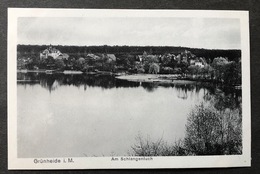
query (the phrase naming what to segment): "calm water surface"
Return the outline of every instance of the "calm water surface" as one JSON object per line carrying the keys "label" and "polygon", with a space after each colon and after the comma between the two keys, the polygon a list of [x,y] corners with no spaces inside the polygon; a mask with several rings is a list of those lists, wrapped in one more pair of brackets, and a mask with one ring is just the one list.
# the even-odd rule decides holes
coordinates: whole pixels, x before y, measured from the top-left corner
{"label": "calm water surface", "polygon": [[32,158],[41,157],[72,157],[95,156],[127,155],[127,153],[136,142],[136,138],[139,134],[144,137],[150,137],[151,140],[157,140],[162,138],[169,143],[184,137],[185,133],[185,126],[188,114],[195,105],[205,100],[205,95],[212,95],[212,92],[207,88],[196,85],[164,85],[144,83],[130,82],[122,80],[118,80],[111,76],[79,75],[67,75],[57,74],[51,75],[31,73],[24,74],[18,73],[17,91],[18,99],[18,157],[28,157]]}

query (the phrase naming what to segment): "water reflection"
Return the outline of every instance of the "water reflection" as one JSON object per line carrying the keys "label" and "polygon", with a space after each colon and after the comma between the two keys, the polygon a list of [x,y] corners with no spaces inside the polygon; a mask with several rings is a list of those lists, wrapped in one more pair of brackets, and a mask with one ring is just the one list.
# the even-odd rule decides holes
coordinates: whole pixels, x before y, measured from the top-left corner
{"label": "water reflection", "polygon": [[[87,90],[88,87],[101,87],[102,89],[121,88],[134,88],[141,87],[148,92],[154,92],[159,86],[167,88],[175,88],[178,92],[177,97],[181,99],[188,99],[188,92],[198,94],[202,88],[205,92],[204,99],[206,100],[210,100],[209,96],[217,93],[218,88],[210,84],[205,83],[201,84],[197,83],[191,84],[176,84],[158,83],[154,83],[134,82],[123,80],[117,79],[113,76],[109,75],[80,75],[56,74],[34,73],[17,73],[17,83],[21,84],[26,85],[34,86],[33,85],[39,84],[50,92],[55,90],[61,86],[72,85],[77,87],[84,86],[84,90]],[[224,91],[224,96],[231,95],[231,97],[238,99],[238,97],[241,97],[241,91],[228,88],[226,89],[224,88],[220,91]]]}
{"label": "water reflection", "polygon": [[103,75],[75,75],[32,73],[17,73],[18,114],[17,118],[18,148],[18,157],[62,157],[66,156],[71,157],[77,156],[94,155],[98,156],[107,155],[114,151],[119,155],[125,155],[135,142],[135,138],[138,133],[151,136],[151,138],[157,139],[162,136],[169,143],[174,142],[176,139],[183,138],[185,133],[185,126],[189,112],[193,107],[201,102],[212,102],[217,109],[238,108],[241,103],[241,91],[234,90],[229,88],[220,88],[207,83],[179,84],[169,84],[149,83],[131,82],[117,79],[113,76]]}

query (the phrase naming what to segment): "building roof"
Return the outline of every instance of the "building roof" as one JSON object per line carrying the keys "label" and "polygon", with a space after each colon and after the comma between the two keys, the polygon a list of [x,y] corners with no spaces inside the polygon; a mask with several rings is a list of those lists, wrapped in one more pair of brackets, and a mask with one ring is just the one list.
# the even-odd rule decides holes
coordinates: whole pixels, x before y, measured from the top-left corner
{"label": "building roof", "polygon": [[69,57],[69,55],[65,53],[62,54],[62,55],[64,59],[68,59]]}
{"label": "building roof", "polygon": [[113,54],[107,54],[108,57],[114,61],[116,61],[116,56]]}
{"label": "building roof", "polygon": [[88,57],[92,58],[96,60],[96,59],[100,59],[100,57],[94,54],[87,54],[87,58]]}

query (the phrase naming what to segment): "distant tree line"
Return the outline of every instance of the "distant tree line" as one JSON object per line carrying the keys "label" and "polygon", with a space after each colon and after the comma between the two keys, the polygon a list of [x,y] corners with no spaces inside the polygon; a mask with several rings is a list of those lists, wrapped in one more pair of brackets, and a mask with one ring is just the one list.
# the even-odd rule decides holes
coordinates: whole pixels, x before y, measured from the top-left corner
{"label": "distant tree line", "polygon": [[[77,55],[83,55],[87,53],[104,53],[117,54],[124,54],[128,53],[134,55],[138,55],[143,54],[144,50],[148,52],[148,54],[152,54],[156,55],[168,53],[177,54],[186,50],[189,50],[194,54],[199,57],[206,57],[204,58],[213,60],[213,58],[218,57],[228,57],[230,61],[238,61],[237,57],[238,58],[241,57],[241,50],[230,50],[212,49],[192,48],[184,47],[162,46],[110,46],[106,45],[100,46],[68,46],[58,45],[52,45],[59,50],[63,53],[67,53],[74,56]],[[38,54],[43,50],[50,45],[17,45],[17,51],[21,53],[22,54]]]}

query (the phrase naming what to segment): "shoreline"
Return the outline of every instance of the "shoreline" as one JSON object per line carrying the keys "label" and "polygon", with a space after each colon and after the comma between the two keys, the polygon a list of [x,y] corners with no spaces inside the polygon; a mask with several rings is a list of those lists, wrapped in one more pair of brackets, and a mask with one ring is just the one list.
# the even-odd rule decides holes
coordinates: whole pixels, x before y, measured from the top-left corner
{"label": "shoreline", "polygon": [[173,74],[135,74],[133,75],[128,75],[116,76],[115,78],[123,80],[126,80],[136,82],[145,82],[160,83],[177,84],[194,84],[198,82],[196,81],[183,79],[179,79],[179,75]]}
{"label": "shoreline", "polygon": [[89,72],[85,72],[78,70],[51,70],[45,69],[33,70],[23,69],[19,69],[18,68],[17,73],[38,73],[55,74],[66,74],[64,75],[69,74],[88,74],[92,75],[97,74],[112,75],[116,75],[116,73],[105,71]]}
{"label": "shoreline", "polygon": [[[183,85],[188,84],[213,83],[211,81],[198,79],[183,78],[183,76],[179,74],[134,74],[118,73],[105,71],[89,72],[84,72],[76,70],[66,70],[62,71],[56,70],[50,70],[52,72],[45,72],[49,70],[40,69],[38,70],[31,70],[23,69],[21,70],[17,70],[17,73],[37,73],[54,74],[75,75],[113,75],[116,79],[125,80],[132,82],[142,82],[151,83],[172,84],[179,84]],[[241,84],[235,84],[237,85],[229,86],[241,90],[242,88]]]}

